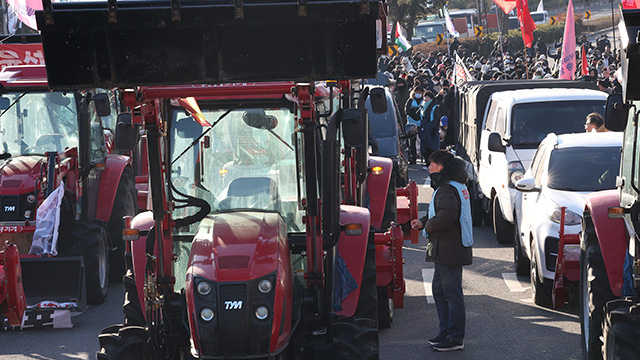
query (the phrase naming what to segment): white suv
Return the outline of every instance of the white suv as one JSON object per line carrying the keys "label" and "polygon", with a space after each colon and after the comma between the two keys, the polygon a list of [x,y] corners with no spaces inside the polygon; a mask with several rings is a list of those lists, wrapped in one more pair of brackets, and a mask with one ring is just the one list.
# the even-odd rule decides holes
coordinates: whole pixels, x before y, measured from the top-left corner
{"label": "white suv", "polygon": [[534,301],[537,305],[551,306],[551,292],[557,256],[560,225],[560,207],[566,207],[565,222],[565,234],[578,234],[581,229],[581,220],[587,194],[596,191],[615,188],[615,180],[619,170],[623,134],[615,132],[558,135],[550,134],[541,142],[533,158],[530,168],[515,185],[518,191],[515,198],[516,228],[514,240],[514,260],[516,271],[519,275],[530,274]]}

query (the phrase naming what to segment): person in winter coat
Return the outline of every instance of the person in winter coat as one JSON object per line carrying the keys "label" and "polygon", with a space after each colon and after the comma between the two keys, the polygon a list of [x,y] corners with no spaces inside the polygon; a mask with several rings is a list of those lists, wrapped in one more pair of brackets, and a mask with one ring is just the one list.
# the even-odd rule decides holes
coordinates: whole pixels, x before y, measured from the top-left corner
{"label": "person in winter coat", "polygon": [[[425,89],[421,86],[416,86],[411,92],[409,99],[406,101],[404,109],[406,114],[407,123],[415,124],[419,129],[421,125],[420,106],[423,100],[423,96]],[[410,163],[415,165],[417,157],[417,140],[415,136],[410,139]]]}
{"label": "person in winter coat", "polygon": [[420,112],[421,118],[421,125],[419,129],[419,133],[421,144],[421,153],[426,163],[431,153],[440,149],[439,131],[440,123],[440,119],[442,115],[440,107],[437,100],[435,98],[435,94],[431,91],[427,90],[424,94]]}
{"label": "person in winter coat", "polygon": [[424,229],[428,237],[427,260],[435,262],[435,270],[432,285],[439,321],[439,334],[428,341],[436,351],[451,351],[464,349],[463,339],[465,334],[465,307],[462,288],[462,266],[472,264],[472,255],[473,233],[469,194],[465,184],[468,179],[463,160],[443,150],[431,153],[429,166],[431,185],[434,190],[427,215],[420,219],[415,219],[410,223],[413,228]]}

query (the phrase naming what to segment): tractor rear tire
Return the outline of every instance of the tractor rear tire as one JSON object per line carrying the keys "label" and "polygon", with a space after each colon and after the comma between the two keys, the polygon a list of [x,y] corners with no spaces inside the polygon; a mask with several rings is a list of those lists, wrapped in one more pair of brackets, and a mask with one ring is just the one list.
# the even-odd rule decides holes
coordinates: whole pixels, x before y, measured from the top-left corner
{"label": "tractor rear tire", "polygon": [[109,279],[111,283],[119,283],[123,281],[123,277],[126,271],[125,258],[125,245],[122,237],[123,223],[123,216],[135,216],[137,211],[137,204],[135,184],[135,179],[131,168],[127,167],[124,170],[119,182],[113,206],[108,225],[113,247],[111,253]]}
{"label": "tractor rear tire", "polygon": [[503,217],[503,214],[501,209],[499,200],[497,195],[495,195],[492,202],[493,206],[493,218],[494,232],[496,236],[498,243],[503,244],[508,244],[512,243],[513,239],[514,225],[512,224]]}
{"label": "tractor rear tire", "polygon": [[334,349],[334,353],[332,359],[337,360],[377,360],[379,357],[379,342],[377,325],[374,321],[369,319],[349,318],[343,318],[338,320],[332,325]]}
{"label": "tractor rear tire", "polygon": [[602,342],[600,338],[602,334],[602,328],[604,321],[604,309],[607,302],[616,298],[611,289],[600,246],[591,217],[589,212],[584,212],[582,238],[581,242],[582,246],[580,262],[581,275],[580,288],[580,306],[581,342],[584,358],[589,360],[602,359]]}
{"label": "tractor rear tire", "polygon": [[108,277],[110,240],[107,226],[102,220],[96,219],[90,219],[84,222],[75,222],[70,234],[72,240],[71,256],[83,256],[85,275],[85,281],[87,300],[87,304],[92,305],[102,304],[107,296],[109,280]]}
{"label": "tractor rear tire", "polygon": [[354,316],[357,318],[366,318],[378,322],[378,308],[377,285],[376,259],[374,237],[372,232],[370,234],[367,245],[365,260],[362,278],[360,285],[360,292],[357,307]]}
{"label": "tractor rear tire", "polygon": [[640,298],[636,297],[627,297],[622,299],[618,299],[608,302],[605,307],[606,314],[603,329],[604,346],[602,352],[605,359],[610,360],[640,360],[640,313],[638,309]]}
{"label": "tractor rear tire", "polygon": [[535,304],[540,306],[547,307],[552,307],[552,289],[544,280],[539,272],[537,267],[538,257],[536,249],[537,245],[534,243],[532,243],[531,253],[530,270],[530,277],[532,289],[532,296]]}
{"label": "tractor rear tire", "polygon": [[123,279],[125,291],[124,303],[122,309],[124,316],[124,323],[128,326],[140,326],[144,327],[146,323],[145,317],[140,303],[135,279],[135,275],[132,262],[132,255],[130,252],[126,252],[125,257],[127,268],[127,272]]}
{"label": "tractor rear tire", "polygon": [[530,268],[530,262],[528,258],[524,252],[521,243],[521,232],[519,228],[516,216],[514,215],[514,266],[516,274],[522,276],[526,276]]}
{"label": "tractor rear tire", "polygon": [[390,328],[393,322],[393,300],[388,297],[388,290],[391,284],[384,286],[378,286],[378,328],[383,329]]}
{"label": "tractor rear tire", "polygon": [[97,360],[137,360],[150,359],[147,353],[148,351],[146,344],[149,337],[147,330],[143,327],[137,326],[119,326],[115,325],[104,329],[102,334],[99,335],[100,350],[97,354]]}

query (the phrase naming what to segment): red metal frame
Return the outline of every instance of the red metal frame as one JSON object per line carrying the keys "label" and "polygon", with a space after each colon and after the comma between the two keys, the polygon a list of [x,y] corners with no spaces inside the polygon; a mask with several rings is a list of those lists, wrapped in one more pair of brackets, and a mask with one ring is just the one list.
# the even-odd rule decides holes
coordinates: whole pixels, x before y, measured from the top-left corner
{"label": "red metal frame", "polygon": [[369,174],[367,181],[367,188],[370,200],[371,224],[376,229],[380,229],[382,225],[388,190],[393,164],[391,159],[371,156],[369,160],[369,168],[382,167],[382,174],[380,175]]}
{"label": "red metal frame", "polygon": [[386,233],[375,233],[376,257],[377,281],[377,286],[388,286],[388,296],[393,298],[395,308],[404,308],[404,295],[406,288],[403,273],[403,255],[402,251],[403,247],[404,233],[399,225],[393,224]]}
{"label": "red metal frame", "polygon": [[607,210],[611,207],[620,207],[619,190],[607,190],[588,195],[586,199],[586,209],[590,211],[591,216],[599,243],[612,292],[618,297],[622,296],[623,276],[624,259],[628,246],[628,238],[623,218],[615,219],[609,218]]}
{"label": "red metal frame", "polygon": [[559,237],[558,249],[552,293],[552,298],[554,309],[560,309],[569,298],[569,291],[568,286],[565,286],[565,281],[576,282],[580,281],[580,239],[578,234],[565,234],[564,229],[566,207],[561,207],[561,211]]}
{"label": "red metal frame", "polygon": [[4,248],[0,253],[0,313],[7,318],[11,326],[20,326],[22,322],[22,318],[26,307],[26,301],[23,289],[20,263],[17,246],[5,240]]}
{"label": "red metal frame", "polygon": [[419,230],[411,227],[410,224],[411,220],[418,219],[418,188],[415,181],[411,181],[405,188],[396,188],[397,202],[397,222],[400,224],[408,224],[404,230],[404,240],[411,240],[411,244],[418,244],[419,240]]}

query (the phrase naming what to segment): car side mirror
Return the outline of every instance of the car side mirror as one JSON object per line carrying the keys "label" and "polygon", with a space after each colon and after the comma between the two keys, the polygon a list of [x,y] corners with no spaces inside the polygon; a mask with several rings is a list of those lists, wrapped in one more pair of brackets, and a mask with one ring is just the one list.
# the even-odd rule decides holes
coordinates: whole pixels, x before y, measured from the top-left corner
{"label": "car side mirror", "polygon": [[93,95],[92,99],[94,102],[96,111],[98,116],[103,117],[111,115],[111,108],[109,99],[108,94],[104,93],[101,93]]}
{"label": "car side mirror", "polygon": [[373,113],[378,114],[385,114],[388,110],[388,106],[387,102],[386,95],[384,88],[378,87],[372,88],[369,92],[369,96]]}
{"label": "car side mirror", "polygon": [[610,94],[607,99],[606,105],[605,116],[605,128],[611,131],[623,131],[626,127],[628,116],[630,106],[624,103],[623,99],[622,94],[615,93],[617,94]]}
{"label": "car side mirror", "polygon": [[505,152],[506,150],[504,144],[503,146],[502,138],[499,133],[495,132],[493,132],[489,134],[488,143],[488,148],[490,151],[501,152]]}
{"label": "car side mirror", "polygon": [[527,177],[519,180],[515,183],[515,186],[518,191],[527,192],[537,192],[541,190],[536,186],[535,182],[535,178],[531,177]]}
{"label": "car side mirror", "polygon": [[400,138],[404,139],[408,139],[417,136],[418,132],[418,128],[417,125],[409,123],[408,122],[405,126],[405,134]]}
{"label": "car side mirror", "polygon": [[134,126],[132,121],[132,117],[130,113],[122,113],[118,115],[116,128],[115,139],[115,145],[116,149],[124,151],[133,151],[137,143],[138,139],[138,129]]}

